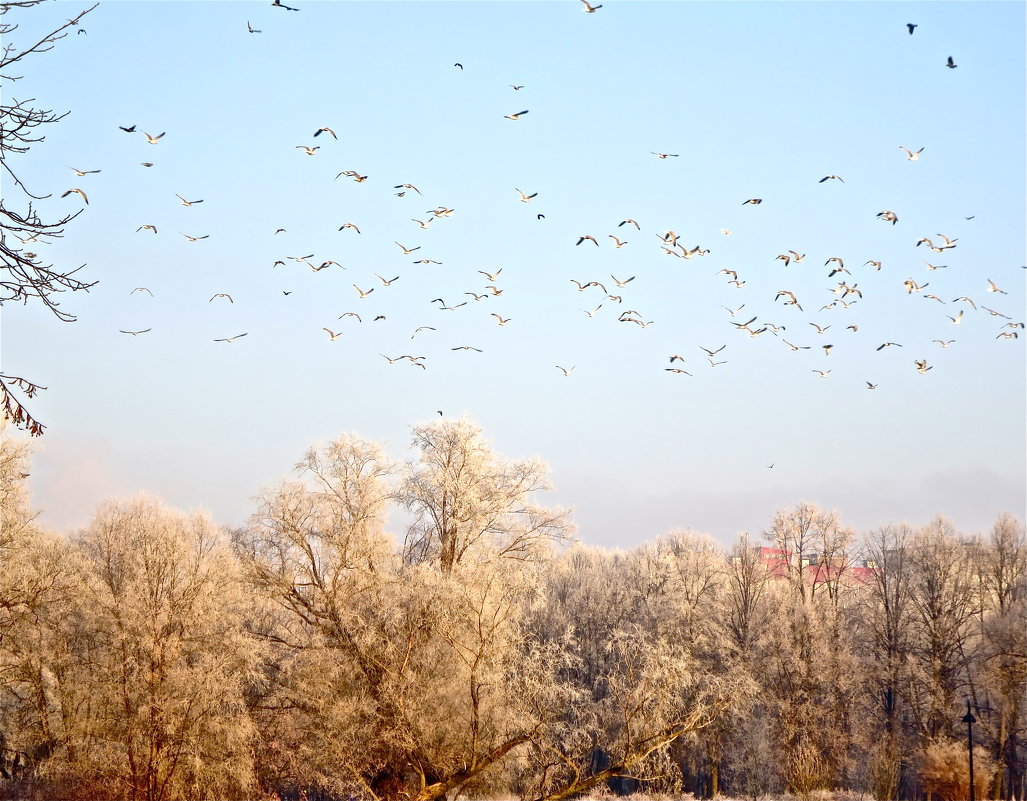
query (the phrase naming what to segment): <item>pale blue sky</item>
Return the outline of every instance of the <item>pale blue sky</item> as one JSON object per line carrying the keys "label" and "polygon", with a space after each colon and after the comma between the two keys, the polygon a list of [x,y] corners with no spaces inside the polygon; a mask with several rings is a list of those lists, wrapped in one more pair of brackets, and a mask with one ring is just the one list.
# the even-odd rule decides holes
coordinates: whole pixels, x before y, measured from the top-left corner
{"label": "pale blue sky", "polygon": [[[944,514],[966,531],[985,529],[1002,510],[1025,516],[1025,339],[996,339],[1004,323],[1025,318],[1025,15],[1023,3],[632,2],[609,0],[593,15],[579,2],[296,2],[292,13],[263,2],[104,3],[50,53],[27,62],[13,94],[71,114],[15,165],[54,215],[83,205],[67,188],[81,187],[91,203],[46,255],[57,264],[81,265],[97,287],[61,301],[80,320],[65,326],[34,307],[4,307],[3,369],[47,385],[31,409],[47,425],[29,485],[47,523],[63,529],[83,525],[101,499],[147,490],[182,508],[206,507],[224,524],[243,523],[259,488],[279,481],[309,445],[354,431],[405,459],[411,423],[469,413],[504,456],[548,460],[556,490],[541,501],[572,506],[585,542],[628,546],[679,526],[709,531],[724,541],[765,527],[776,509],[811,499],[859,528]],[[22,15],[25,38],[88,5],[60,1]],[[671,229],[711,253],[686,260],[663,254],[658,236]],[[822,310],[840,280],[858,284],[864,298],[849,309]],[[729,324],[753,317],[787,328],[753,338]],[[602,281],[623,303],[576,289],[570,279]],[[488,282],[479,272],[499,270],[503,295],[473,302]],[[422,230],[411,220],[440,205],[456,210]],[[916,241],[958,237],[957,248],[934,254]],[[163,137],[156,146],[117,128],[132,125]],[[425,355],[426,371],[379,355]],[[773,301],[780,289],[795,291],[804,311]],[[288,256],[341,263],[316,273]],[[827,276],[831,256],[842,257],[851,275]],[[649,328],[617,321],[626,309],[637,309]],[[800,265],[774,259],[790,249],[808,255]],[[712,368],[701,349],[728,345]],[[666,372],[675,353],[691,376]],[[906,278],[931,285],[921,293],[906,293]],[[722,268],[735,269],[745,286],[732,288]],[[369,178],[361,184],[336,174],[350,168]],[[875,217],[886,208],[900,216],[894,227]],[[440,312],[434,297],[469,305]],[[898,146],[925,150],[911,163]],[[66,165],[103,172],[77,178]],[[610,275],[636,280],[616,290]],[[514,187],[539,196],[522,204]],[[181,207],[175,193],[204,203]],[[402,182],[422,190],[395,196]],[[986,292],[988,278],[1009,294]],[[376,290],[361,300],[352,285]],[[232,344],[211,341],[246,331]],[[395,242],[420,249],[405,257]],[[191,244],[180,233],[211,237]]]}

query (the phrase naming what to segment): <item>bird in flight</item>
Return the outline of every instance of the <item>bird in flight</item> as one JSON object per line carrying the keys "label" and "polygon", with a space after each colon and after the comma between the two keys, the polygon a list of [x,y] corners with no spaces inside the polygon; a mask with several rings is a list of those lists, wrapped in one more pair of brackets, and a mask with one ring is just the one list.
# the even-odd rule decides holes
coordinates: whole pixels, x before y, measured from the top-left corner
{"label": "bird in flight", "polygon": [[319,136],[323,132],[330,133],[333,139],[337,139],[335,132],[330,128],[326,126],[322,126],[313,133],[313,137]]}
{"label": "bird in flight", "polygon": [[844,183],[844,180],[838,175],[831,174],[824,177],[817,182],[822,183],[830,179],[834,179],[840,181]]}
{"label": "bird in flight", "polygon": [[472,350],[480,353],[484,352],[482,350],[472,346],[463,346],[457,346],[450,349],[454,351],[461,350]]}
{"label": "bird in flight", "polygon": [[500,269],[494,273],[489,273],[482,270],[476,271],[486,277],[489,281],[494,282],[498,279],[499,274],[503,271],[501,267]]}
{"label": "bird in flight", "polygon": [[[317,150],[319,150],[319,146],[309,146],[302,145],[298,146],[295,146],[295,149],[301,149],[305,150],[306,155],[310,156],[314,156]],[[340,174],[345,174],[344,172]]]}
{"label": "bird in flight", "polygon": [[407,183],[406,184],[399,185],[392,187],[398,189],[410,189],[418,193],[419,195],[422,194],[419,189],[415,186]]}
{"label": "bird in flight", "polygon": [[923,153],[924,147],[922,147],[918,150],[914,152],[907,148],[903,146],[899,146],[899,149],[902,149],[907,155],[907,160],[914,161],[919,160],[919,156],[922,151]]}
{"label": "bird in flight", "polygon": [[594,6],[589,4],[588,0],[581,0],[585,6],[584,11],[587,13],[595,13],[598,9],[602,8],[602,4]]}
{"label": "bird in flight", "polygon": [[664,368],[664,370],[670,372],[678,374],[683,374],[691,376],[692,374],[683,369],[679,368]]}
{"label": "bird in flight", "polygon": [[1008,294],[1007,292],[999,288],[994,282],[989,279],[986,279],[988,284],[987,289],[988,293],[989,292],[1004,294]]}
{"label": "bird in flight", "polygon": [[247,29],[249,33],[260,33],[263,31],[256,29],[254,29],[251,25],[249,21],[247,21]]}
{"label": "bird in flight", "polygon": [[890,222],[894,225],[898,221],[898,217],[896,213],[890,210],[886,210],[879,212],[876,216],[886,222]]}
{"label": "bird in flight", "polygon": [[512,120],[518,120],[522,116],[528,113],[528,110],[524,110],[522,111],[508,115],[504,115],[504,118]]}
{"label": "bird in flight", "polygon": [[508,85],[516,91],[520,91],[519,90],[524,88],[524,85]]}
{"label": "bird in flight", "polygon": [[457,62],[453,64],[453,66],[461,69],[462,71],[464,68],[462,64],[463,63]]}
{"label": "bird in flight", "polygon": [[808,324],[816,329],[818,334],[823,334],[832,326],[828,325],[822,327],[815,323],[811,322]]}
{"label": "bird in flight", "polygon": [[427,326],[421,326],[415,329],[411,337],[412,340],[416,335],[418,333],[423,330],[429,330],[433,331],[437,330],[433,327]]}
{"label": "bird in flight", "polygon": [[591,235],[581,235],[575,244],[580,245],[583,241],[588,240],[592,241],[598,247],[598,243],[595,238]]}
{"label": "bird in flight", "polygon": [[516,188],[515,189],[520,195],[520,200],[525,203],[530,202],[531,199],[537,196],[537,192],[529,195],[520,190]]}
{"label": "bird in flight", "polygon": [[234,301],[230,294],[226,293],[217,293],[211,297],[208,302],[212,302],[215,298],[225,298],[229,300],[229,302],[234,304]]}
{"label": "bird in flight", "polygon": [[946,315],[951,321],[953,325],[959,325],[962,321],[964,314],[964,310],[961,309],[956,316],[952,316]]}
{"label": "bird in flight", "polygon": [[140,334],[147,333],[153,329],[151,328],[144,329],[135,331],[125,330],[119,330],[120,333],[129,334],[135,336]]}
{"label": "bird in flight", "polygon": [[342,332],[337,332],[339,333],[334,332],[327,328],[323,328],[324,331],[327,332],[331,341],[335,341],[341,336]]}
{"label": "bird in flight", "polygon": [[867,388],[868,390],[872,390],[876,389],[878,385],[876,384],[871,383],[870,381],[866,381]]}
{"label": "bird in flight", "polygon": [[138,291],[144,291],[150,294],[152,298],[153,294],[152,291],[146,287],[135,287],[130,293],[130,295]]}
{"label": "bird in flight", "polygon": [[564,367],[559,365],[555,365],[556,368],[562,371],[562,372],[565,377],[570,375],[577,366],[573,366],[569,368]]}
{"label": "bird in flight", "polygon": [[749,198],[740,205],[748,205],[746,204],[756,205],[761,204],[764,200],[761,198]]}
{"label": "bird in flight", "polygon": [[637,230],[640,230],[640,226],[636,220],[629,218],[618,223],[618,228],[626,224],[631,224],[635,226]]}
{"label": "bird in flight", "polygon": [[76,173],[77,176],[82,177],[89,174],[93,174],[100,173],[102,170],[82,170],[69,166],[69,169]]}
{"label": "bird in flight", "polygon": [[911,23],[907,23],[906,26],[908,30],[909,35],[913,35],[914,31],[915,28],[918,27],[917,24]]}
{"label": "bird in flight", "polygon": [[939,344],[942,348],[946,348],[957,340],[945,340],[935,339],[931,342]]}
{"label": "bird in flight", "polygon": [[351,285],[356,289],[358,293],[360,298],[365,298],[371,294],[374,290],[374,288],[369,289],[365,291],[358,287],[356,284]]}
{"label": "bird in flight", "polygon": [[811,349],[811,346],[798,346],[793,344],[786,340],[782,340],[793,352],[804,349]]}
{"label": "bird in flight", "polygon": [[143,230],[149,230],[153,232],[151,233],[157,234],[157,229],[155,225],[149,224],[145,224],[138,227],[136,232]]}
{"label": "bird in flight", "polygon": [[954,63],[953,59],[950,55],[947,59],[946,65],[948,68],[953,69],[957,67],[958,65]]}
{"label": "bird in flight", "polygon": [[632,276],[626,279],[622,280],[617,278],[611,274],[611,278],[615,283],[619,287],[623,287],[635,279],[636,276]]}
{"label": "bird in flight", "polygon": [[198,200],[190,201],[181,196],[176,193],[176,197],[180,198],[181,205],[187,207],[196,204],[204,202],[202,199]]}
{"label": "bird in flight", "polygon": [[339,227],[338,232],[348,228],[355,230],[359,235],[361,232],[358,226],[351,222],[348,222],[343,224],[343,225]]}
{"label": "bird in flight", "polygon": [[160,135],[153,136],[145,132],[144,133],[148,143],[153,145],[157,144],[158,140],[165,136],[166,131],[159,134]]}
{"label": "bird in flight", "polygon": [[187,238],[191,242],[195,242],[200,240],[209,238],[209,235],[195,236],[191,236],[187,234],[180,232],[183,237]]}
{"label": "bird in flight", "polygon": [[607,237],[614,240],[615,247],[620,248],[627,244],[627,241],[622,240],[612,234]]}
{"label": "bird in flight", "polygon": [[656,155],[660,159],[665,159],[671,157],[678,157],[680,154],[675,154],[663,153],[654,151],[650,151],[651,154]]}
{"label": "bird in flight", "polygon": [[411,218],[414,222],[418,224],[421,229],[427,229],[434,218],[430,218],[424,221],[419,220]]}
{"label": "bird in flight", "polygon": [[891,346],[895,346],[902,347],[902,345],[898,343],[890,342],[884,342],[876,348],[876,351],[880,351],[886,347]]}
{"label": "bird in flight", "polygon": [[491,313],[491,316],[495,317],[499,325],[503,326],[510,322],[512,318],[504,318],[500,315],[496,313]]}
{"label": "bird in flight", "polygon": [[272,4],[274,7],[278,7],[290,11],[299,11],[299,9],[285,5],[279,0],[273,0]]}
{"label": "bird in flight", "polygon": [[399,279],[400,276],[397,276],[391,279],[386,279],[380,275],[376,273],[375,275],[381,280],[384,286],[389,286],[394,282]]}
{"label": "bird in flight", "polygon": [[219,342],[226,342],[230,343],[242,337],[246,336],[248,332],[244,332],[234,336],[220,339],[216,339],[212,341]]}
{"label": "bird in flight", "polygon": [[816,373],[823,378],[827,378],[831,370],[819,370],[815,369],[811,371]]}
{"label": "bird in flight", "polygon": [[62,198],[67,196],[73,193],[79,194],[87,205],[89,202],[87,197],[83,190],[79,188],[74,188],[68,190],[61,195]]}
{"label": "bird in flight", "polygon": [[120,130],[125,131],[123,132],[131,133],[136,131],[136,125],[133,125],[129,127],[119,126]]}
{"label": "bird in flight", "polygon": [[408,248],[397,242],[393,242],[397,245],[402,249],[404,255],[408,255],[413,252],[420,249],[421,245],[413,248]]}
{"label": "bird in flight", "polygon": [[915,365],[919,373],[924,374],[929,370],[933,369],[933,366],[928,366],[926,360],[915,360]]}

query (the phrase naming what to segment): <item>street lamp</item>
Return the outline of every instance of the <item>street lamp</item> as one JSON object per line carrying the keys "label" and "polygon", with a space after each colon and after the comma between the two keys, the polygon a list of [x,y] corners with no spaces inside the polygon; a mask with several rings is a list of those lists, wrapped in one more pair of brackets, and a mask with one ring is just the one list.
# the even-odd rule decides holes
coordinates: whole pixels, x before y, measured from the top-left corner
{"label": "street lamp", "polygon": [[972,726],[976,719],[971,712],[970,699],[967,697],[967,714],[962,718],[962,722],[966,722],[968,730],[969,777],[970,782],[969,797],[969,801],[975,801],[974,775],[973,756],[973,745]]}

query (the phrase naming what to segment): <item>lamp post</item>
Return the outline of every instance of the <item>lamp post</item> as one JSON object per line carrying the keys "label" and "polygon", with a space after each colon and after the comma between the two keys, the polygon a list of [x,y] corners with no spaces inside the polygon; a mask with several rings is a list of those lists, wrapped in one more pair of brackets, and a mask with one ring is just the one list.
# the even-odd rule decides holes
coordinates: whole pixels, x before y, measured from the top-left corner
{"label": "lamp post", "polygon": [[968,697],[967,702],[967,714],[962,718],[962,722],[966,722],[968,729],[968,744],[970,789],[969,790],[969,801],[975,801],[974,775],[973,756],[973,746],[972,725],[976,720],[971,711],[970,700]]}

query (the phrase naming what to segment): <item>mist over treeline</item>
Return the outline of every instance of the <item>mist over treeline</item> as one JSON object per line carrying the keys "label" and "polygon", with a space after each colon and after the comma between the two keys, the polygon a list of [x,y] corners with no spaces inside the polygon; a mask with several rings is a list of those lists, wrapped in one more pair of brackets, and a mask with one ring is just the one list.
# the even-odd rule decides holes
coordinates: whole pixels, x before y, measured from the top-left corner
{"label": "mist over treeline", "polygon": [[[358,799],[365,801],[507,798],[546,801],[611,792],[746,798],[852,791],[878,799],[962,799],[969,793],[966,714],[972,713],[976,799],[1025,797],[1024,697],[1027,686],[1027,555],[1023,522],[1001,513],[989,532],[961,533],[943,519],[856,532],[831,512],[803,502],[777,512],[762,532],[742,535],[727,549],[704,534],[678,529],[630,550],[607,551],[577,542],[569,511],[542,505],[549,469],[538,460],[510,461],[495,453],[477,425],[466,418],[413,426],[410,460],[396,464],[379,445],[348,435],[309,450],[296,465],[293,479],[260,491],[247,525],[233,530],[146,497],[103,503],[85,530],[60,533],[40,529],[25,484],[32,458],[27,444],[3,432],[0,451],[0,797],[42,799]],[[412,523],[397,537],[383,530],[389,507],[401,508]]]}

